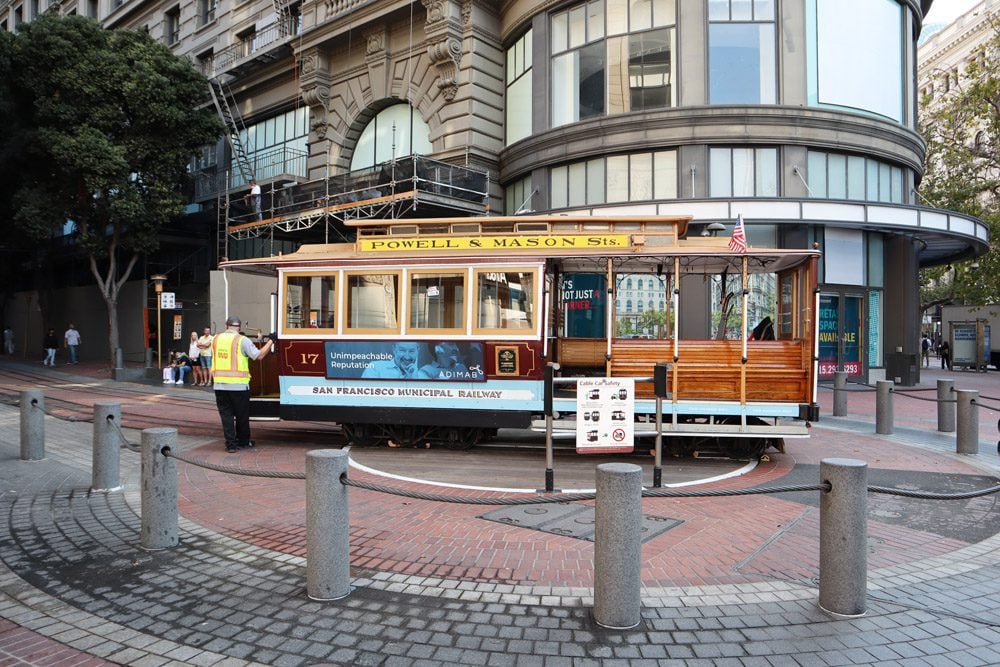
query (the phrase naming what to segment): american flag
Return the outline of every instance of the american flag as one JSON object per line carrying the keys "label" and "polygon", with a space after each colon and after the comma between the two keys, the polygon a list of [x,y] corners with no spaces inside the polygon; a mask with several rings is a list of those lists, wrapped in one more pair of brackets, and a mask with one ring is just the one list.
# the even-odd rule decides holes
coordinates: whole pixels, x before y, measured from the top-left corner
{"label": "american flag", "polygon": [[742,215],[738,215],[737,222],[729,242],[729,249],[734,252],[742,253],[746,253],[748,249],[743,220]]}

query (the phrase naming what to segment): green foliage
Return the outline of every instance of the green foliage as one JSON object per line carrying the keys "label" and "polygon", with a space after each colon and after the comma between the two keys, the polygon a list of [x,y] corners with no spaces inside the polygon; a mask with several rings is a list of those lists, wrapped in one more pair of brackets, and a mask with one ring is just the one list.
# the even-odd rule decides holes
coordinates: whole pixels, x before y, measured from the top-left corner
{"label": "green foliage", "polygon": [[46,14],[20,26],[15,36],[0,32],[0,122],[6,130],[0,134],[0,214],[13,223],[5,242],[9,251],[11,236],[32,240],[39,253],[72,222],[72,245],[85,254],[109,311],[109,353],[113,362],[118,343],[117,296],[141,254],[157,250],[162,225],[183,215],[187,163],[196,150],[220,137],[223,127],[208,107],[208,83],[186,58],[177,57],[143,31],[104,30],[96,20],[77,16],[60,17]]}
{"label": "green foliage", "polygon": [[15,224],[35,238],[43,239],[73,220],[80,245],[94,258],[107,258],[116,247],[134,253],[155,250],[161,225],[183,213],[186,164],[197,148],[219,136],[221,129],[215,117],[207,111],[208,84],[186,59],[179,58],[143,32],[123,30],[106,31],[94,20],[79,16],[59,17],[45,15],[23,26],[12,44],[13,92],[22,102],[21,184],[11,197]]}
{"label": "green foliage", "polygon": [[[994,23],[992,38],[976,52],[964,70],[957,85],[953,81],[947,92],[921,100],[921,132],[927,143],[924,178],[920,185],[920,194],[924,201],[936,207],[952,210],[980,218],[988,224],[992,239],[1000,238],[1000,101],[1000,27]],[[993,248],[984,256],[943,267],[925,268],[921,273],[921,305],[924,310],[943,304],[977,305],[1000,302],[1000,257]]]}

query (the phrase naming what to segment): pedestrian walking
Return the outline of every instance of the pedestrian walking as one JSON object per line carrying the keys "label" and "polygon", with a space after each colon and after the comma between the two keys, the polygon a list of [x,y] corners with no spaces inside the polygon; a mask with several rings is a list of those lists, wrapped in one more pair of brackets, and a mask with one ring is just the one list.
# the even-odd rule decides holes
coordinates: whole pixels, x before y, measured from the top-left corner
{"label": "pedestrian walking", "polygon": [[921,351],[923,363],[924,366],[929,367],[929,357],[931,345],[931,341],[928,335],[925,333],[922,338],[921,345]]}
{"label": "pedestrian walking", "polygon": [[70,322],[69,326],[64,335],[64,342],[69,354],[69,364],[77,364],[77,349],[80,344],[82,339],[80,334],[75,328],[74,324]]}
{"label": "pedestrian walking", "polygon": [[6,354],[10,355],[14,355],[14,342],[15,336],[14,332],[10,326],[8,326],[3,330],[4,346]]}
{"label": "pedestrian walking", "polygon": [[951,370],[952,366],[950,351],[950,346],[948,340],[943,340],[940,344],[938,349],[941,361],[941,368]]}
{"label": "pedestrian walking", "polygon": [[230,316],[226,321],[226,330],[214,336],[212,344],[212,371],[214,378],[213,387],[224,436],[226,452],[233,452],[254,446],[250,437],[249,410],[250,406],[249,387],[250,378],[249,361],[263,359],[273,348],[273,339],[269,338],[259,350],[251,340],[240,333],[242,323],[240,317]]}
{"label": "pedestrian walking", "polygon": [[43,344],[46,351],[46,356],[43,362],[43,364],[51,367],[55,365],[55,358],[57,349],[59,346],[59,341],[54,328],[49,328],[43,342]]}

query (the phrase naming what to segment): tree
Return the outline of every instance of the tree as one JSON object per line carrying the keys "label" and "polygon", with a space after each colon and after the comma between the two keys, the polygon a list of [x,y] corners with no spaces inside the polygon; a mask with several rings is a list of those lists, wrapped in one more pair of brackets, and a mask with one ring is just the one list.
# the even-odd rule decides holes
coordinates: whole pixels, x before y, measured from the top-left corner
{"label": "tree", "polygon": [[[975,52],[957,81],[950,72],[941,72],[940,77],[950,76],[948,89],[936,98],[928,96],[921,100],[921,132],[927,143],[924,177],[919,189],[924,201],[937,207],[956,211],[980,218],[989,225],[991,238],[1000,238],[1000,105],[1000,25],[993,22],[993,36]],[[1000,302],[1000,255],[992,248],[985,256],[951,265],[928,268],[921,272],[921,312],[939,305],[955,303],[978,305]]]}
{"label": "tree", "polygon": [[60,17],[44,15],[22,26],[12,45],[13,95],[21,102],[22,142],[19,156],[23,177],[11,197],[15,225],[32,237],[44,241],[68,228],[73,242],[84,253],[108,310],[109,355],[113,364],[119,343],[117,305],[118,295],[141,255],[157,250],[161,226],[183,214],[187,162],[199,147],[217,139],[223,128],[208,108],[208,83],[187,59],[178,57],[143,32],[126,30],[105,31],[95,20],[77,16]]}

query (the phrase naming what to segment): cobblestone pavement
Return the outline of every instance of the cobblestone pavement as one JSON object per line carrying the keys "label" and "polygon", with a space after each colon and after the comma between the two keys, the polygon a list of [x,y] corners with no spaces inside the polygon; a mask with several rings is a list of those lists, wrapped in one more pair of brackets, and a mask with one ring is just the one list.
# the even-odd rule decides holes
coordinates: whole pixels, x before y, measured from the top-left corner
{"label": "cobblestone pavement", "polygon": [[[181,545],[154,553],[139,549],[139,456],[122,452],[122,491],[91,492],[91,424],[46,417],[46,460],[19,461],[19,409],[0,406],[0,665],[246,665],[439,665],[679,664],[696,665],[1000,664],[1000,521],[996,494],[968,501],[930,501],[869,494],[868,610],[859,618],[834,618],[817,608],[818,515],[816,494],[644,501],[644,513],[679,518],[685,522],[643,545],[643,620],[634,631],[603,630],[591,619],[593,546],[580,540],[482,521],[483,508],[400,499],[351,490],[352,595],[338,602],[312,602],[305,595],[303,482],[240,477],[189,466],[180,467]],[[848,418],[828,418],[833,397],[825,391],[823,417],[808,442],[796,441],[744,477],[716,482],[710,488],[741,488],[764,484],[815,483],[818,461],[833,456],[867,460],[872,483],[940,491],[981,488],[994,482],[1000,466],[995,447],[995,415],[981,416],[980,455],[954,455],[954,435],[935,433],[929,404],[897,398],[895,434],[874,436],[872,394],[851,395]],[[223,453],[218,436],[195,431],[179,436],[178,449],[211,462],[259,468],[301,470],[307,444],[268,446],[230,456]],[[1000,377],[995,373],[954,376],[983,395],[1000,395]],[[211,421],[210,393],[191,391],[183,419]],[[185,390],[137,385],[138,394],[161,398]],[[13,387],[0,363],[0,388]]]}

